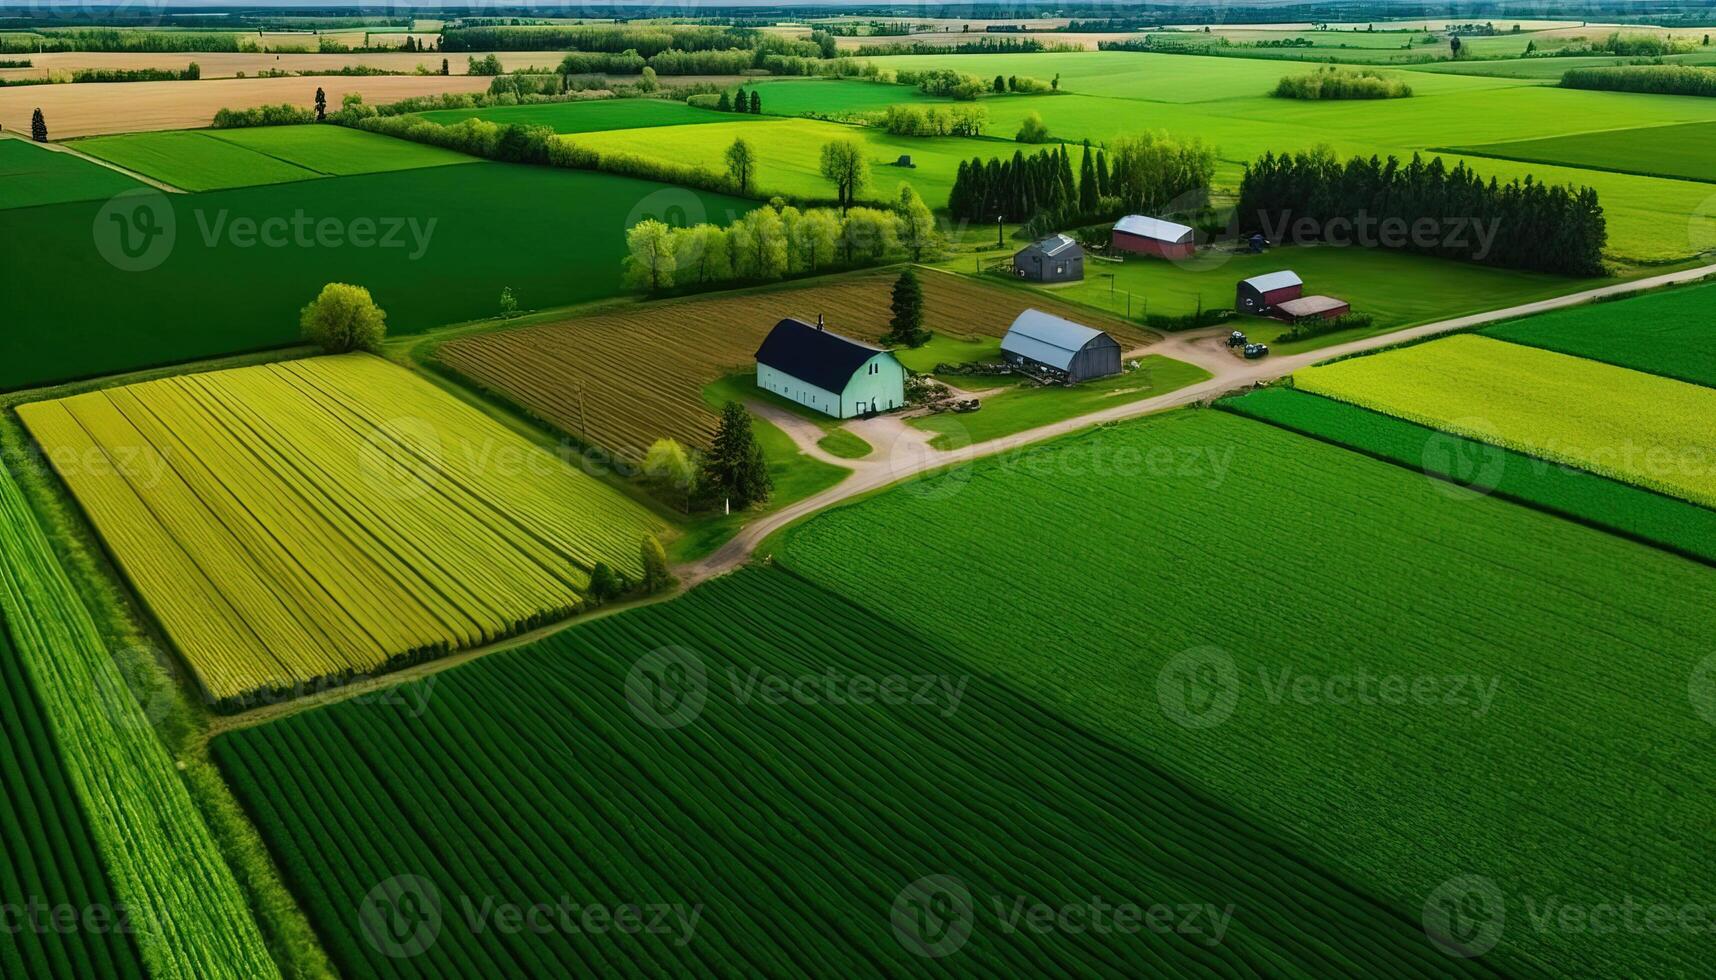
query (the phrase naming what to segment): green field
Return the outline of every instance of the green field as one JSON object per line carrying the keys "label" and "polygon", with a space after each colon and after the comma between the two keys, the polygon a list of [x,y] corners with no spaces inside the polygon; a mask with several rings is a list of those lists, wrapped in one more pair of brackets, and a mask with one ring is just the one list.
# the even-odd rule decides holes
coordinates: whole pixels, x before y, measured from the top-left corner
{"label": "green field", "polygon": [[1634,174],[1716,183],[1716,123],[1703,122],[1618,130],[1452,148],[1450,152]]}
{"label": "green field", "polygon": [[[609,175],[479,162],[467,166],[427,168],[157,199],[176,231],[158,267],[129,272],[108,261],[116,243],[90,235],[100,205],[68,204],[17,211],[0,237],[0,268],[29,268],[40,288],[17,292],[8,299],[9,328],[0,339],[0,390],[295,343],[298,311],[330,280],[365,285],[388,314],[389,332],[399,334],[497,313],[501,288],[510,286],[523,308],[550,307],[619,294],[627,217],[697,209],[722,222],[754,206],[740,200]],[[184,312],[193,299],[202,313]]]}
{"label": "green field", "polygon": [[132,178],[69,153],[48,150],[21,139],[0,138],[0,210],[66,202],[102,199],[130,190],[141,189],[144,185]]}
{"label": "green field", "polygon": [[[947,450],[1011,435],[1068,418],[1166,394],[1209,379],[1211,375],[1200,367],[1153,353],[1139,358],[1140,369],[1072,386],[1040,386],[1015,384],[1003,391],[988,391],[976,413],[944,413],[911,418],[910,425],[938,434],[929,444],[936,449]],[[954,374],[944,380],[957,387],[965,379]]]}
{"label": "green field", "polygon": [[[752,568],[714,581],[675,601],[600,620],[397,690],[377,703],[345,703],[217,738],[213,753],[262,831],[342,971],[351,976],[629,974],[759,976],[941,975],[1024,976],[1050,969],[1091,976],[1490,974],[1483,961],[1445,959],[1410,918],[1306,864],[1268,835],[1163,775],[1139,754],[1042,709],[1009,685],[963,666],[936,647],[784,572]],[[563,895],[582,906],[662,906],[662,931],[520,930],[469,927],[463,911],[482,903],[556,903]],[[1232,927],[1219,940],[1186,909],[1169,926],[1040,930],[1006,920],[1011,904],[1087,904],[1094,896],[1107,904],[1230,909]],[[950,875],[969,903],[970,934],[940,947],[941,928],[921,930],[900,914],[903,889],[929,875]],[[378,931],[392,900],[442,912],[439,929]],[[786,698],[744,688],[748,678],[769,684],[816,677],[811,695]],[[891,678],[905,680],[911,699],[873,693]]]}
{"label": "green field", "polygon": [[[1373,317],[1370,328],[1341,332],[1281,346],[1278,353],[1293,353],[1423,323],[1540,300],[1601,283],[1482,266],[1388,250],[1323,246],[1288,246],[1253,255],[1212,252],[1184,264],[1148,258],[1130,258],[1120,263],[1088,261],[1083,282],[1037,287],[1006,277],[1008,284],[1091,306],[1140,322],[1149,315],[1185,316],[1201,310],[1232,309],[1238,280],[1281,269],[1295,270],[1305,282],[1305,295],[1326,294],[1348,301],[1354,313]],[[1284,324],[1245,317],[1234,325],[1269,343],[1285,329]],[[970,256],[942,262],[939,267],[971,274],[976,268]],[[992,256],[1008,255],[1017,244]]]}
{"label": "green field", "polygon": [[[256,980],[280,977],[245,898],[186,786],[182,762],[167,752],[155,727],[162,719],[147,716],[109,650],[101,632],[59,561],[9,468],[0,468],[0,614],[6,629],[0,648],[14,679],[20,672],[31,680],[58,758],[105,865],[118,908],[106,906],[108,928],[114,928],[121,908],[148,975],[154,978]],[[25,962],[45,958],[56,972],[49,943],[29,928],[27,903],[34,897],[48,898],[45,882],[25,880],[45,892],[6,892],[8,932],[43,943]],[[0,867],[28,874],[28,857],[42,861],[48,850],[14,850],[10,841]],[[76,820],[69,823],[45,822],[27,847],[37,848],[60,833],[72,838]],[[94,898],[106,891],[97,868],[84,864],[84,886]],[[115,970],[137,972],[122,946],[109,949]],[[0,832],[27,831],[47,815],[39,811]],[[94,932],[84,908],[72,909],[74,928]],[[0,959],[7,977],[37,975]],[[7,731],[26,733],[19,716],[6,716]],[[69,802],[62,795],[55,805],[69,818]],[[11,936],[0,940],[0,957],[10,947]],[[83,934],[95,946],[109,940]]]}
{"label": "green field", "polygon": [[214,131],[172,131],[93,137],[76,141],[74,145],[83,152],[188,191],[204,191],[306,180],[327,176],[363,174],[475,162],[474,158],[448,150],[336,126],[302,125]]}
{"label": "green field", "polygon": [[1711,320],[1711,304],[1716,301],[1716,283],[1652,292],[1624,299],[1575,307],[1503,323],[1481,332],[1497,339],[1600,361],[1697,384],[1716,387],[1716,324]]}
{"label": "green field", "polygon": [[[896,200],[900,183],[911,183],[933,208],[945,205],[959,163],[974,156],[1011,155],[1012,146],[984,140],[954,137],[920,138],[890,136],[882,131],[813,120],[766,118],[747,121],[589,133],[565,138],[599,151],[628,153],[702,166],[724,173],[723,153],[735,138],[744,137],[758,150],[760,162],[754,179],[761,195],[777,193],[831,201],[836,193],[832,184],[818,173],[821,148],[837,139],[854,139],[864,147],[871,170],[870,184],[857,195],[864,202],[890,203]],[[912,157],[914,169],[893,166],[902,154]]]}
{"label": "green field", "polygon": [[1218,403],[1222,408],[1447,480],[1450,494],[1495,495],[1716,564],[1716,511],[1577,469],[1554,465],[1533,457],[1287,387],[1272,387]]}
{"label": "green field", "polygon": [[[1708,651],[1708,602],[1716,572],[1675,556],[1496,499],[1452,498],[1437,481],[1225,412],[1188,410],[1109,428],[912,482],[787,531],[777,561],[923,634],[981,670],[999,673],[1081,722],[1138,747],[1165,769],[1296,840],[1313,856],[1414,915],[1448,878],[1477,873],[1495,881],[1507,897],[1508,926],[1490,960],[1505,970],[1568,973],[1671,973],[1692,969],[1704,956],[1700,935],[1562,933],[1511,927],[1526,912],[1522,902],[1697,901],[1716,868],[1703,840],[1716,773],[1707,750],[1710,734],[1687,700],[1688,676]],[[1354,685],[1363,677],[1429,685],[1420,697],[1358,703]]]}
{"label": "green field", "polygon": [[622,129],[743,121],[746,117],[691,107],[682,102],[642,98],[581,101],[533,105],[426,111],[417,115],[432,122],[449,125],[472,117],[500,124],[547,126],[562,134]]}
{"label": "green field", "polygon": [[1716,470],[1713,466],[1709,420],[1716,417],[1716,390],[1568,355],[1469,334],[1308,369],[1295,374],[1295,383],[1306,390],[1544,459],[1584,469],[1699,504],[1716,507]]}
{"label": "green field", "polygon": [[[849,79],[794,79],[764,80],[766,84],[752,86],[762,97],[764,115],[798,116],[809,113],[834,116],[846,113],[879,111],[893,104],[954,105],[952,100],[927,95],[917,87]],[[988,109],[1014,95],[999,99],[986,97],[978,103]]]}

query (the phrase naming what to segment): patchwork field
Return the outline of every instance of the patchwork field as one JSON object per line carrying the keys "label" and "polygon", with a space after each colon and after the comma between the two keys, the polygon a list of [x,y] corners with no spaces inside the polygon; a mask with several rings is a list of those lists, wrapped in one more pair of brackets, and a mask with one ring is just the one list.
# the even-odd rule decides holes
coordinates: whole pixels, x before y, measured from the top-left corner
{"label": "patchwork field", "polygon": [[55,152],[20,139],[0,138],[0,210],[75,201],[104,199],[125,191],[139,189],[145,186],[132,178],[69,153]]}
{"label": "patchwork field", "polygon": [[237,704],[256,692],[286,692],[490,641],[579,609],[592,567],[600,561],[635,580],[641,576],[638,542],[661,526],[638,506],[402,368],[366,355],[345,355],[173,378],[22,406],[18,411],[117,562],[214,703]]}
{"label": "patchwork field", "polygon": [[[1006,684],[969,671],[928,643],[784,572],[747,569],[670,602],[600,620],[444,674],[373,704],[342,704],[218,738],[213,751],[348,975],[630,972],[640,962],[667,975],[916,974],[941,961],[980,975],[1028,975],[1047,963],[1085,975],[1488,973],[1482,962],[1444,959],[1414,923],[1302,861],[1260,830],[1162,775],[1138,754],[1044,710]],[[661,910],[661,930],[521,932],[468,927],[461,910],[489,901],[526,904],[565,894],[590,907],[642,904]],[[1015,903],[1084,903],[1093,893],[1110,903],[1173,907],[1173,928],[1008,929],[1004,911]],[[907,703],[860,694],[851,702],[747,702],[742,682],[830,675],[929,683],[933,702]],[[970,933],[940,947],[940,927],[919,927],[899,912],[902,890],[928,875],[951,875],[969,902]],[[430,932],[377,933],[389,908],[372,904],[389,878],[399,891],[378,897],[440,914]],[[1219,942],[1190,905],[1233,914]],[[666,690],[676,668],[693,679]]]}
{"label": "patchwork field", "polygon": [[[28,268],[42,288],[16,291],[8,297],[8,321],[19,328],[0,332],[0,389],[13,389],[297,342],[299,309],[332,280],[365,285],[388,315],[389,332],[395,335],[498,313],[501,289],[510,287],[523,309],[543,308],[620,294],[627,221],[677,208],[723,221],[756,206],[750,202],[611,175],[479,162],[467,166],[437,167],[151,199],[157,228],[172,228],[164,248],[143,255],[160,263],[142,274],[114,264],[124,245],[115,235],[92,236],[101,204],[73,203],[11,212],[0,240],[0,268]],[[186,297],[197,297],[204,314],[185,315]],[[503,248],[495,237],[497,227],[508,229]]]}
{"label": "patchwork field", "polygon": [[438,110],[418,113],[423,118],[446,126],[472,117],[502,124],[546,126],[561,134],[707,123],[730,123],[746,121],[750,117],[695,108],[682,102],[635,98],[472,109]]}
{"label": "patchwork field", "polygon": [[[669,436],[691,446],[707,446],[717,421],[698,393],[724,375],[753,368],[756,347],[779,320],[790,315],[811,320],[822,314],[832,330],[872,342],[888,330],[890,292],[895,276],[883,272],[770,291],[643,305],[616,312],[517,330],[491,332],[454,340],[438,348],[440,362],[577,438],[636,462],[655,439]],[[945,336],[1001,337],[1022,310],[1034,306],[1110,331],[1128,348],[1150,343],[1156,336],[1133,326],[1023,291],[995,287],[948,275],[929,273],[920,276],[925,296],[925,325]]]}
{"label": "patchwork field", "polygon": [[[80,859],[81,885],[92,900],[110,892],[124,913],[148,977],[178,980],[269,980],[280,976],[247,902],[186,787],[179,765],[157,736],[156,723],[134,697],[86,606],[64,571],[8,467],[0,469],[0,617],[5,624],[0,649],[8,679],[5,690],[21,697],[14,681],[20,673],[31,681],[43,723],[38,730],[28,727],[23,714],[5,716],[8,738],[38,731],[53,738],[51,756],[60,763],[107,872]],[[100,933],[91,916],[107,915],[107,928],[116,928],[113,905],[72,908],[76,930],[51,936],[36,933],[20,908],[0,941],[0,951],[15,951],[22,963],[43,965],[52,973],[37,973],[9,958],[1,962],[8,977],[63,974],[69,966],[77,977],[108,974],[93,968],[105,958],[119,976],[139,972],[121,933]],[[79,823],[63,793],[53,803],[64,823],[49,819],[47,810],[32,811],[4,832],[27,835],[26,851],[7,850],[6,871],[28,875],[30,860],[45,861],[56,838],[73,848]],[[21,883],[40,891],[6,892],[6,902],[26,904],[33,898],[53,899],[47,881],[25,879]],[[91,973],[74,949],[67,948],[69,963],[56,960],[54,938],[85,946]],[[64,912],[53,911],[50,923],[63,921]],[[36,760],[45,766],[51,757],[39,751]]]}
{"label": "patchwork field", "polygon": [[[1507,900],[1508,925],[1489,961],[1515,971],[1658,973],[1691,969],[1704,953],[1700,935],[1542,931],[1514,924],[1549,901],[1586,907],[1632,894],[1643,902],[1683,903],[1701,895],[1716,866],[1702,842],[1716,776],[1707,751],[1709,732],[1687,700],[1688,678],[1708,650],[1708,600],[1716,572],[1678,557],[1499,500],[1449,496],[1442,482],[1223,412],[1189,410],[1105,429],[914,482],[820,516],[786,533],[777,561],[921,634],[981,671],[998,673],[1078,721],[1140,749],[1167,771],[1297,841],[1301,849],[1404,910],[1418,910],[1451,877],[1479,874],[1495,881]],[[972,596],[1005,596],[973,615]]]}
{"label": "patchwork field", "polygon": [[1482,331],[1486,336],[1604,362],[1716,388],[1716,324],[1710,311],[1716,300],[1716,283],[1652,292],[1613,302],[1582,306],[1504,323]]}
{"label": "patchwork field", "polygon": [[1553,464],[1534,457],[1288,387],[1271,387],[1217,403],[1225,409],[1449,481],[1451,494],[1496,495],[1716,565],[1716,511],[1582,470]]}
{"label": "patchwork field", "polygon": [[326,176],[362,174],[475,162],[476,158],[448,150],[336,126],[303,125],[227,130],[175,131],[86,138],[73,144],[78,150],[185,190],[203,191],[304,180]]}
{"label": "patchwork field", "polygon": [[1716,181],[1716,123],[1701,122],[1618,130],[1450,148],[1450,152],[1634,174],[1709,182]]}
{"label": "patchwork field", "polygon": [[1474,335],[1458,335],[1426,344],[1312,368],[1295,374],[1295,383],[1305,390],[1540,458],[1577,467],[1706,506],[1716,503],[1716,390],[1580,358]]}
{"label": "patchwork field", "polygon": [[324,89],[330,105],[339,106],[347,93],[361,94],[371,104],[392,102],[413,96],[486,91],[491,80],[482,76],[397,76],[211,79],[188,85],[178,81],[73,84],[0,88],[0,124],[7,130],[28,132],[31,112],[42,107],[53,139],[116,133],[183,129],[208,126],[219,108],[250,108],[288,103],[310,108],[317,87]]}

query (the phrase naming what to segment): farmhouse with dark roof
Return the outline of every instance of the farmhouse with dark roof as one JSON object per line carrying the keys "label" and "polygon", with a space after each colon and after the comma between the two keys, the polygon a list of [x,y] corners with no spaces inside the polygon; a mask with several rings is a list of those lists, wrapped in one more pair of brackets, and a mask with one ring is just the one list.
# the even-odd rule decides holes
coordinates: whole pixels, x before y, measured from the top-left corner
{"label": "farmhouse with dark roof", "polygon": [[819,318],[815,325],[793,318],[782,319],[773,329],[756,352],[757,386],[829,416],[842,419],[902,407],[905,402],[904,390],[905,370],[891,352],[827,331]]}

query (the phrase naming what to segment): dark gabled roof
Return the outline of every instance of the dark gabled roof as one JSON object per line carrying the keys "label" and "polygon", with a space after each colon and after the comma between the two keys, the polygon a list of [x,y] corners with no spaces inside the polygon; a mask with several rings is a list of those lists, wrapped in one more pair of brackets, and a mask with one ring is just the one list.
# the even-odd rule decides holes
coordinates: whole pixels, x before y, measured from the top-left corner
{"label": "dark gabled roof", "polygon": [[1058,256],[1065,253],[1068,258],[1082,256],[1082,249],[1075,240],[1064,234],[1058,234],[1031,243],[1015,254],[1015,258],[1034,251],[1050,257]]}
{"label": "dark gabled roof", "polygon": [[794,317],[780,320],[756,351],[757,362],[788,374],[800,380],[832,393],[841,393],[853,375],[868,361],[883,350],[817,327]]}

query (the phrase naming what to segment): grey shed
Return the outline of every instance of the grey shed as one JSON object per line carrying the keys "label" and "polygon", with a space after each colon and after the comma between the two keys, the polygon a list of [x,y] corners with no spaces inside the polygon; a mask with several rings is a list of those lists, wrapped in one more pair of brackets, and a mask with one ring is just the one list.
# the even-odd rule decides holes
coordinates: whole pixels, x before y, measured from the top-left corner
{"label": "grey shed", "polygon": [[1013,268],[1016,275],[1029,281],[1048,282],[1078,281],[1084,279],[1084,251],[1077,242],[1065,234],[1058,234],[1029,244],[1013,256]]}
{"label": "grey shed", "polygon": [[1117,374],[1121,372],[1122,352],[1119,343],[1106,333],[1035,309],[1028,309],[1018,316],[1001,342],[1001,349],[1008,361],[1063,375],[1070,384]]}

